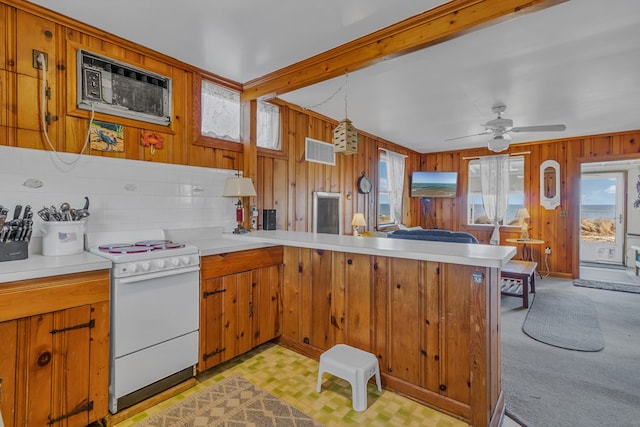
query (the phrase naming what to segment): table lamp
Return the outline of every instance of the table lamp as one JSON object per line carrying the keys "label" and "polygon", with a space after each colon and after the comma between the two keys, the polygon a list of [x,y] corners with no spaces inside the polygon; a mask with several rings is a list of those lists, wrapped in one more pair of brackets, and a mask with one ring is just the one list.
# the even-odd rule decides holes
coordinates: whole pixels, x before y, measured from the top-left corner
{"label": "table lamp", "polygon": [[528,226],[527,222],[526,224],[526,219],[531,217],[530,216],[527,209],[526,208],[522,208],[517,211],[516,216],[516,217],[519,221],[520,226],[521,228],[521,232],[520,239],[529,239]]}
{"label": "table lamp", "polygon": [[367,225],[363,213],[355,213],[353,217],[351,224],[354,228],[353,231],[353,235],[356,236],[360,236],[359,231],[359,227],[361,226],[365,226]]}
{"label": "table lamp", "polygon": [[244,220],[244,213],[242,201],[242,197],[252,197],[257,195],[251,179],[241,177],[238,172],[236,177],[231,177],[226,180],[223,195],[225,197],[237,197],[238,199],[236,206],[236,216],[237,226],[233,231],[234,234],[240,234],[248,232],[248,230],[244,228],[243,224]]}

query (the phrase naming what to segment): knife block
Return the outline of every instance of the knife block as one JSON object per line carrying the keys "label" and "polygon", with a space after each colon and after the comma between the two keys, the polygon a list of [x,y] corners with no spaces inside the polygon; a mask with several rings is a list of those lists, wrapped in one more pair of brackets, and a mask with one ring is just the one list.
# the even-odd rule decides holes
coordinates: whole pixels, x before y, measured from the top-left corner
{"label": "knife block", "polygon": [[7,242],[0,242],[0,262],[7,261],[21,260],[28,258],[28,241],[9,241]]}

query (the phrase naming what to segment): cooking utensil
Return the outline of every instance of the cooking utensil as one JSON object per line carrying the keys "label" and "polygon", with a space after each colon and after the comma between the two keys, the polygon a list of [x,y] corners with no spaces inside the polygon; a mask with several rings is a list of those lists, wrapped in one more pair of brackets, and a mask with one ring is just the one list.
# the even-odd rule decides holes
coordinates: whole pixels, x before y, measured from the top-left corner
{"label": "cooking utensil", "polygon": [[62,202],[60,206],[59,210],[63,221],[72,221],[72,218],[70,212],[70,204],[66,202]]}
{"label": "cooking utensil", "polygon": [[83,207],[84,210],[87,211],[88,211],[89,207],[89,199],[86,195],[84,198],[85,199],[85,203]]}
{"label": "cooking utensil", "polygon": [[38,215],[40,216],[43,221],[50,221],[50,216],[49,209],[46,207],[42,207],[44,208],[38,211]]}

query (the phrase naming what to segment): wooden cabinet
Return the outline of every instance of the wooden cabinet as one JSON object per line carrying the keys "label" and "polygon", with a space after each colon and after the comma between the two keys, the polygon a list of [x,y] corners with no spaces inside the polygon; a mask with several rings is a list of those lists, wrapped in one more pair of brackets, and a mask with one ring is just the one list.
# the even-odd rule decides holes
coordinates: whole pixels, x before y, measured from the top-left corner
{"label": "wooden cabinet", "polygon": [[280,335],[281,327],[281,313],[280,286],[282,267],[282,247],[277,247],[206,256],[202,258],[201,267],[200,344],[200,353],[199,370],[203,371],[243,353],[254,347]]}
{"label": "wooden cabinet", "polygon": [[283,333],[280,342],[303,353],[316,358],[325,350],[338,343],[344,343],[376,354],[385,385],[408,395],[426,404],[456,415],[476,426],[488,425],[495,420],[494,413],[501,412],[498,319],[499,309],[498,270],[494,269],[378,256],[286,247],[284,251],[283,308]]}
{"label": "wooden cabinet", "polygon": [[0,397],[0,406],[6,427],[33,426],[84,426],[107,417],[109,337],[109,270],[0,284],[0,377],[2,381],[2,393]]}

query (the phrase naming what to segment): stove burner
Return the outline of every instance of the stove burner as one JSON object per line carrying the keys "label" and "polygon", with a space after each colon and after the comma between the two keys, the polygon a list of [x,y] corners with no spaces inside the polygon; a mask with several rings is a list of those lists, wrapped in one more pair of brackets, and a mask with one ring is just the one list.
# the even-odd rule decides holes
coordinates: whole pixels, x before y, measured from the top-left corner
{"label": "stove burner", "polygon": [[106,244],[98,246],[99,251],[103,251],[107,252],[111,250],[112,249],[128,247],[132,245],[128,243],[117,243],[113,244]]}
{"label": "stove burner", "polygon": [[174,249],[181,248],[185,247],[185,245],[171,242],[171,243],[156,245],[155,244],[152,249],[157,250]]}
{"label": "stove burner", "polygon": [[140,241],[135,243],[134,245],[137,246],[152,247],[166,245],[172,244],[173,242],[169,240],[147,240],[143,241]]}
{"label": "stove burner", "polygon": [[139,246],[125,245],[127,246],[122,246],[111,248],[107,250],[109,253],[118,254],[128,254],[137,253],[150,252],[155,248],[144,246]]}

